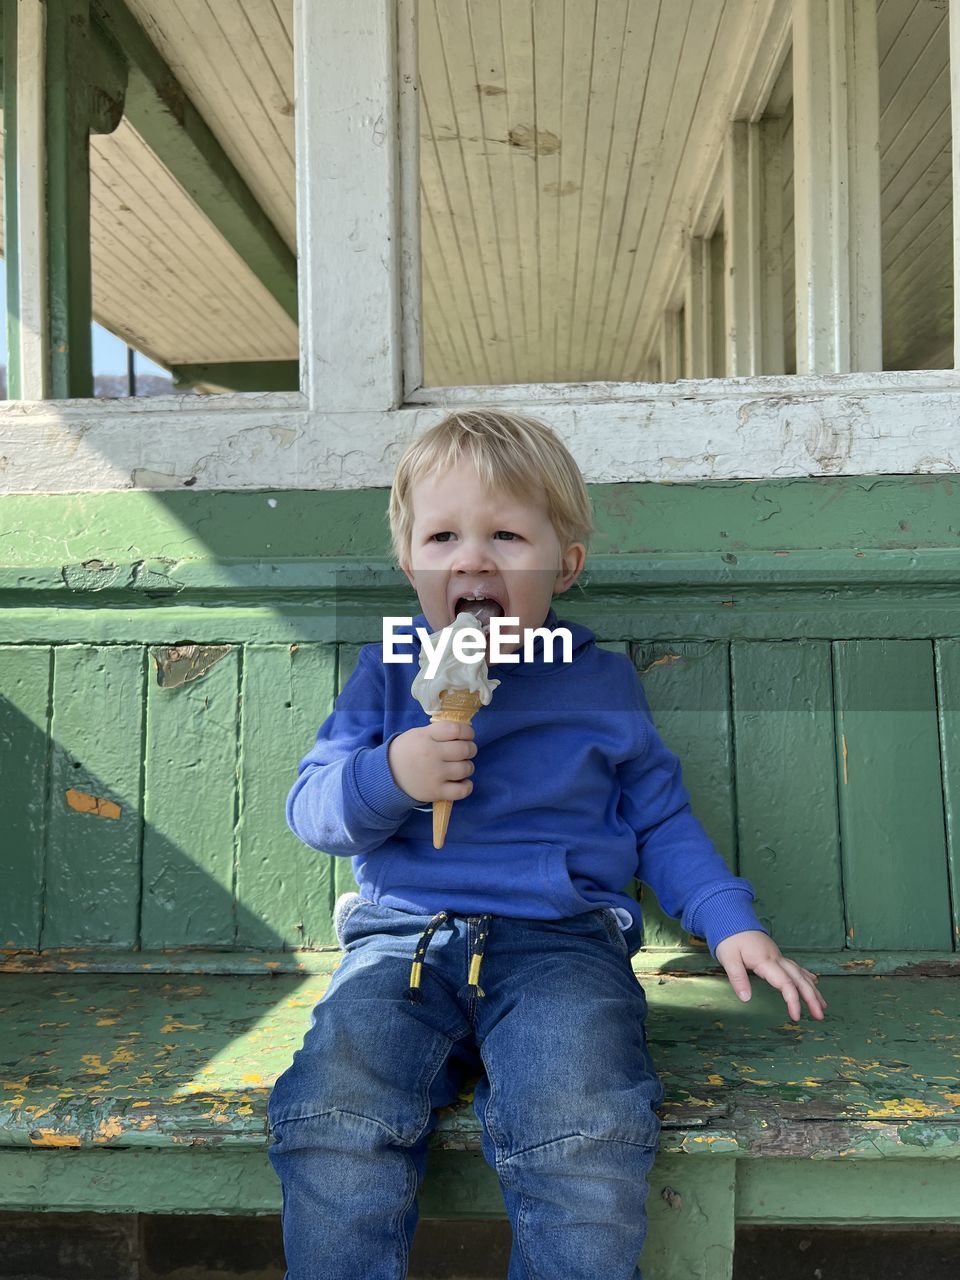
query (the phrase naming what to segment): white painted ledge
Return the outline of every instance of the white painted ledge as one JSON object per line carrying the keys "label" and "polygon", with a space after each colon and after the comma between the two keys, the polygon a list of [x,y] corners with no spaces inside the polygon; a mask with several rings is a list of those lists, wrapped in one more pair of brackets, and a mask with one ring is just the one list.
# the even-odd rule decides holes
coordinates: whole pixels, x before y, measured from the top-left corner
{"label": "white painted ledge", "polygon": [[960,372],[949,370],[901,373],[768,377],[652,384],[579,384],[441,389],[417,392],[415,401],[393,412],[312,412],[298,393],[163,398],[123,401],[0,402],[0,493],[50,493],[150,489],[350,489],[389,486],[399,456],[408,442],[456,406],[498,405],[534,415],[552,426],[574,454],[588,483],[685,482],[773,477],[960,472]]}

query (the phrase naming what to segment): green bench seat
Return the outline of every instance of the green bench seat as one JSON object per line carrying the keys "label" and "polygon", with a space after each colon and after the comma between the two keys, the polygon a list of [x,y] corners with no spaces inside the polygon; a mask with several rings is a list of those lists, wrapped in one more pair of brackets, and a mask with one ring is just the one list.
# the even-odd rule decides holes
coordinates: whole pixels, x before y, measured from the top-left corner
{"label": "green bench seat", "polygon": [[[662,1145],[651,1188],[650,1280],[729,1276],[736,1223],[960,1220],[960,1040],[956,1020],[959,967],[938,962],[935,976],[866,973],[856,964],[821,981],[830,1009],[826,1022],[788,1020],[781,998],[756,982],[752,1003],[742,1006],[718,972],[645,972],[655,960],[645,955],[638,966],[650,1003],[649,1032],[652,1052],[666,1085]],[[0,1195],[5,1209],[245,1213],[279,1213],[279,1185],[267,1158],[266,1104],[272,1084],[303,1040],[313,1005],[323,997],[336,954],[185,957],[172,967],[170,955],[114,957],[73,954],[50,972],[50,957],[9,954],[0,978]],[[467,1100],[441,1113],[421,1201],[424,1216],[496,1217],[503,1213],[497,1182],[479,1152],[479,1126]],[[673,957],[672,964],[705,967],[704,957]]]}

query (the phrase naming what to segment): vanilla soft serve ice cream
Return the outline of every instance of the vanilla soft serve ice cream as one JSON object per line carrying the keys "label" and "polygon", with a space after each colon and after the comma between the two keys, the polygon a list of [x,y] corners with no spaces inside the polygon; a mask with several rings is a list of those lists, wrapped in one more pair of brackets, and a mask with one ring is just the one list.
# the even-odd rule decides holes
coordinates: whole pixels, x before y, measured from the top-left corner
{"label": "vanilla soft serve ice cream", "polygon": [[413,680],[411,693],[430,717],[441,711],[441,693],[450,689],[462,689],[477,693],[483,706],[491,702],[493,690],[500,684],[499,680],[489,678],[486,660],[481,653],[474,661],[465,662],[458,659],[454,650],[453,636],[467,629],[481,632],[481,625],[476,615],[462,611],[451,624],[430,635],[431,648],[436,651],[442,642],[446,644],[436,663],[436,669],[432,676],[428,676],[427,669],[430,658],[426,645],[421,646],[419,658],[420,670]]}

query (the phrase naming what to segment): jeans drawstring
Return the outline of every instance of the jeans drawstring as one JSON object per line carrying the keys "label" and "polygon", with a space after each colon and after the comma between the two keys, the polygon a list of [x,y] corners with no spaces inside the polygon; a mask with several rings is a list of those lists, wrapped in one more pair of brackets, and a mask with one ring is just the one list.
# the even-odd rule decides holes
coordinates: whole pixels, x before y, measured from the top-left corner
{"label": "jeans drawstring", "polygon": [[[453,921],[453,914],[442,909],[431,920],[418,941],[411,968],[410,982],[405,998],[412,1003],[421,1003],[423,998],[421,988],[422,971],[428,946],[437,930],[444,924]],[[458,993],[459,997],[483,998],[484,993],[479,984],[480,969],[489,932],[491,915],[483,915],[478,918],[477,936],[471,953],[467,984]]]}

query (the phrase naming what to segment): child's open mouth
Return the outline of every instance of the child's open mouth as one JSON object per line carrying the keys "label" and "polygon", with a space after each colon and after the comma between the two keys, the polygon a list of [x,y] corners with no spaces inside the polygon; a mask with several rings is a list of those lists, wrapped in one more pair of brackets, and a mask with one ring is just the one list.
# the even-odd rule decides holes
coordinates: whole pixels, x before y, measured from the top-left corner
{"label": "child's open mouth", "polygon": [[504,609],[498,601],[489,597],[482,597],[478,599],[469,597],[460,597],[457,601],[455,607],[455,614],[458,615],[462,612],[470,612],[476,617],[483,631],[488,633],[490,618],[496,616],[504,616]]}

